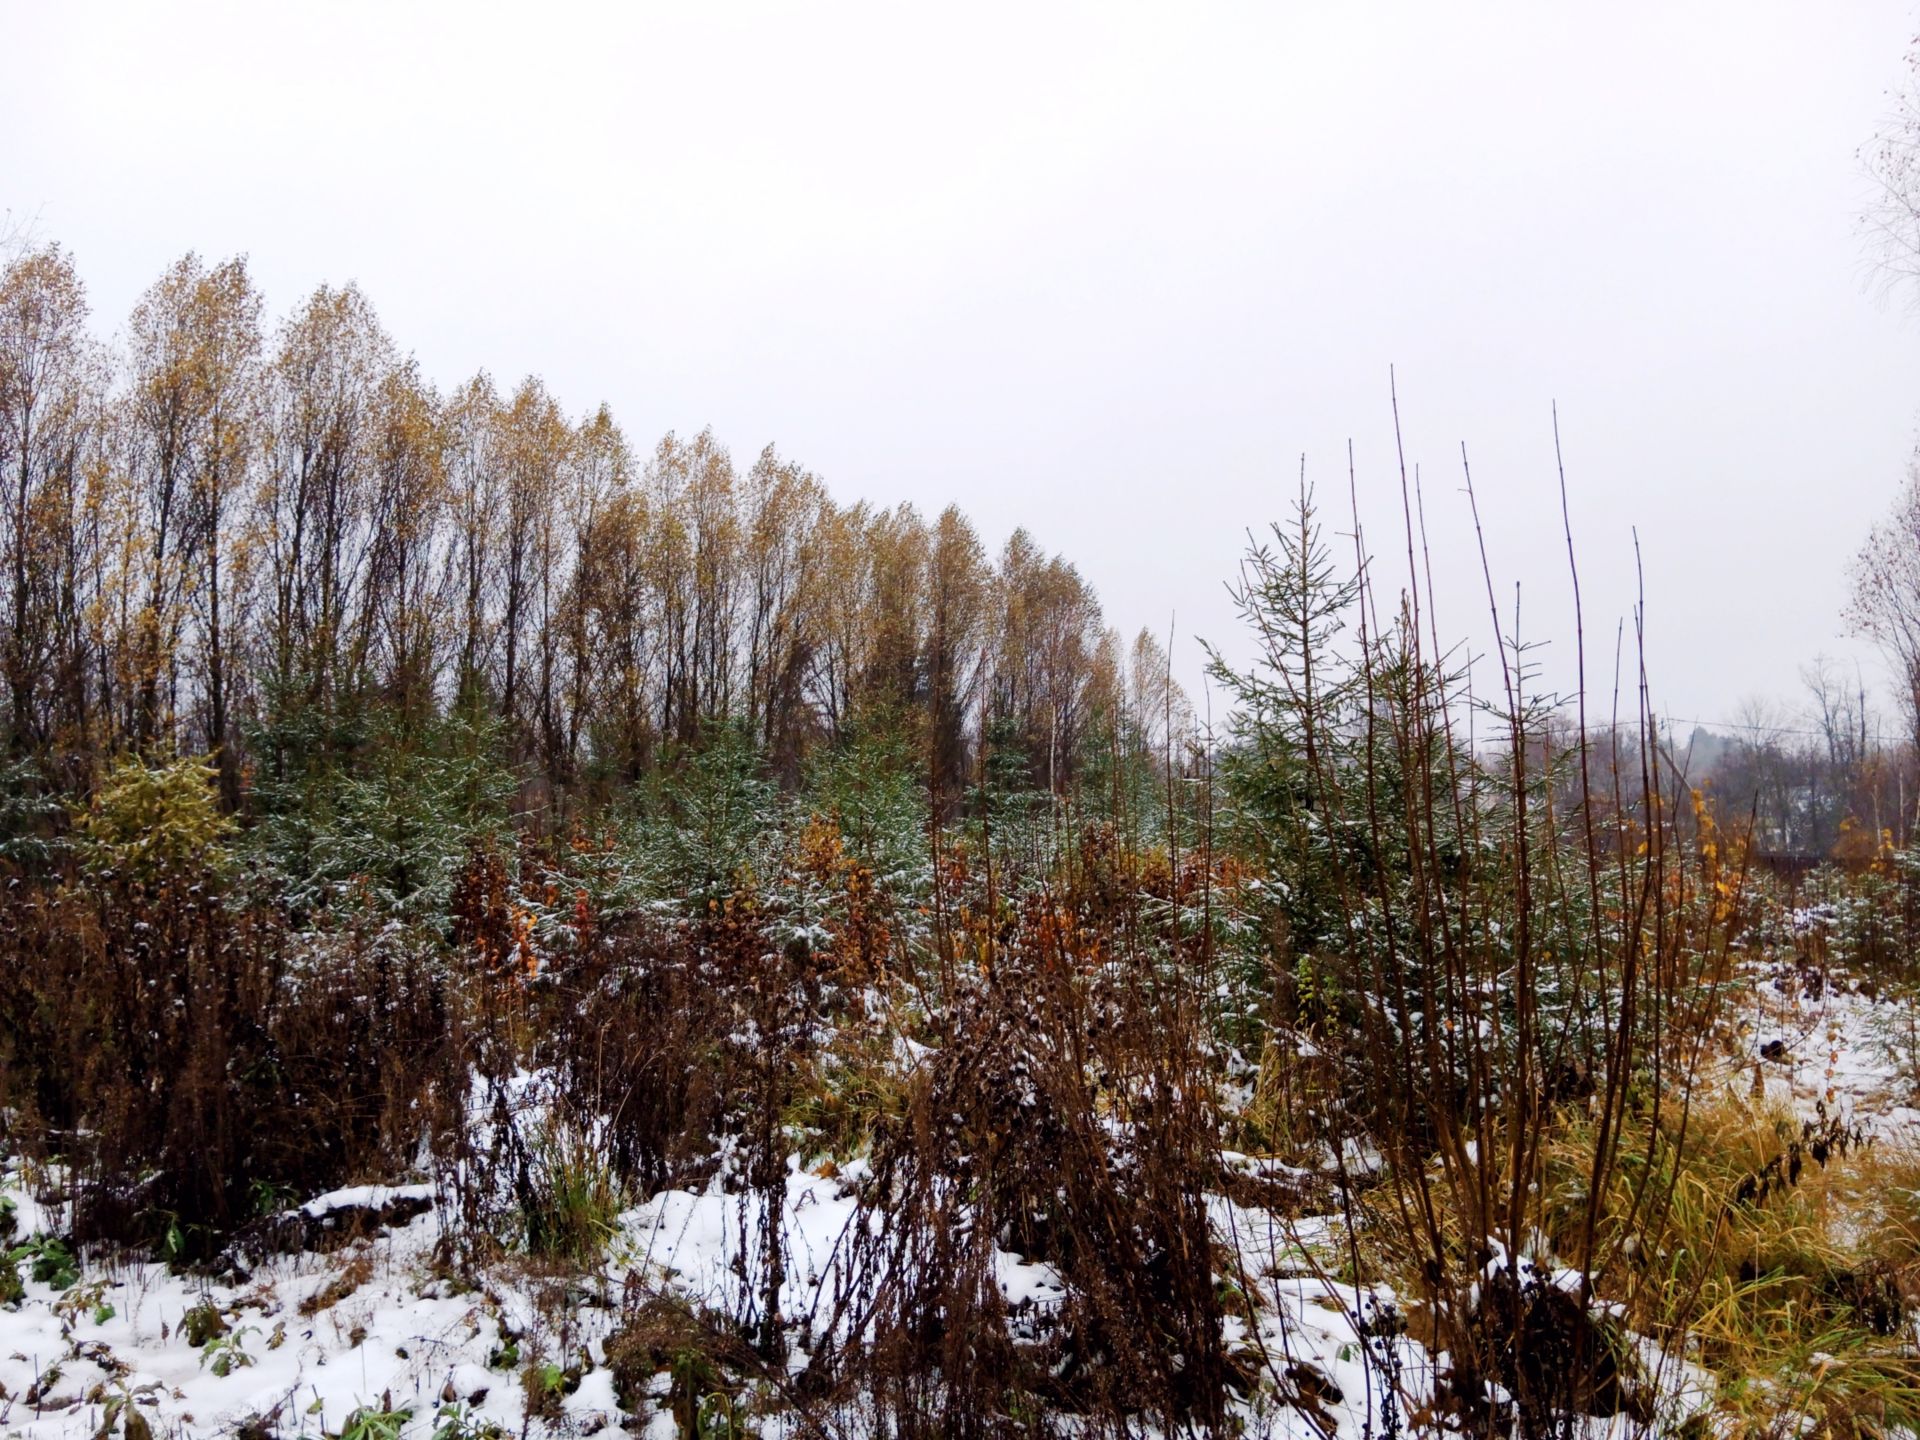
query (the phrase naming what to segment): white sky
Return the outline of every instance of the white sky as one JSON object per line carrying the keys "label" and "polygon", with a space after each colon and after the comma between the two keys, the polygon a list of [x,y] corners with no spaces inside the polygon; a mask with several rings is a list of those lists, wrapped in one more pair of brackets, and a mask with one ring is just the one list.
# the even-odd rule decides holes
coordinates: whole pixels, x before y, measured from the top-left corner
{"label": "white sky", "polygon": [[504,381],[539,372],[576,412],[607,399],[637,445],[711,424],[744,465],[768,439],[819,472],[842,499],[965,505],[993,547],[1019,524],[1078,564],[1125,631],[1178,618],[1180,670],[1197,681],[1196,633],[1240,645],[1222,589],[1249,527],[1282,513],[1303,452],[1344,530],[1346,440],[1355,442],[1362,509],[1383,566],[1399,547],[1387,370],[1397,367],[1409,460],[1424,466],[1444,631],[1486,638],[1486,603],[1458,488],[1460,441],[1468,442],[1504,603],[1521,581],[1528,634],[1569,636],[1548,406],[1559,401],[1593,647],[1606,653],[1633,595],[1631,527],[1644,545],[1656,695],[1671,715],[1731,719],[1747,694],[1795,696],[1797,666],[1817,652],[1864,654],[1841,633],[1846,562],[1904,473],[1920,402],[1920,313],[1879,300],[1853,218],[1867,191],[1855,153],[1886,111],[1916,19],[1907,4],[1046,6],[626,5],[119,6],[0,0],[0,206],[76,252],[106,329],[179,252],[247,253],[271,303],[284,309],[320,280],[359,280],[396,338],[443,384],[486,366]]}

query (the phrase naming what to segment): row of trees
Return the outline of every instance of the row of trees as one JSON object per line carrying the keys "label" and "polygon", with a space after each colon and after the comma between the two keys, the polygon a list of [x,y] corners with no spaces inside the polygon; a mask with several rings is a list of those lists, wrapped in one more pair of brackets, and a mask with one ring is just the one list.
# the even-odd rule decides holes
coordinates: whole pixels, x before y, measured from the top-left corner
{"label": "row of trees", "polygon": [[1888,846],[1906,847],[1912,837],[1911,810],[1917,798],[1914,749],[1898,730],[1890,737],[1870,704],[1863,678],[1822,657],[1800,670],[1805,702],[1799,711],[1758,701],[1748,702],[1730,735],[1712,735],[1698,728],[1688,742],[1668,745],[1679,781],[1701,787],[1712,800],[1719,825],[1751,837],[1755,857],[1802,864],[1826,858],[1856,864],[1874,860]]}
{"label": "row of trees", "polygon": [[992,558],[964,514],[837,505],[818,478],[768,446],[743,474],[711,433],[668,437],[640,458],[605,406],[577,420],[534,378],[504,393],[486,373],[442,392],[398,349],[357,287],[321,287],[271,331],[245,261],[178,260],[143,296],[114,348],[93,338],[86,291],[68,254],[52,246],[19,253],[0,275],[0,550],[7,592],[0,633],[6,743],[14,757],[38,757],[81,785],[111,753],[213,752],[230,807],[264,766],[278,774],[350,739],[371,713],[406,727],[451,714],[497,722],[513,760],[555,790],[639,778],[668,742],[688,742],[717,720],[744,726],[782,774],[795,775],[809,748],[877,723],[905,729],[922,746],[937,791],[958,794],[982,732],[1021,754],[1035,784],[1068,785],[1088,741],[1132,717],[1132,743],[1150,748],[1168,713],[1164,652],[1144,633],[1126,654],[1082,576],[1020,531]]}

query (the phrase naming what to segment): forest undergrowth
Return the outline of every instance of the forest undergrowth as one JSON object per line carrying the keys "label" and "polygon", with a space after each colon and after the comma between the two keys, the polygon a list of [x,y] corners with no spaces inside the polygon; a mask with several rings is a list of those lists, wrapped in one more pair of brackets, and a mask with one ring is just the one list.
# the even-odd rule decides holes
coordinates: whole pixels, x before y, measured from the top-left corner
{"label": "forest undergrowth", "polygon": [[[1364,584],[1335,570],[1304,503],[1294,525],[1250,554],[1239,598],[1268,655],[1250,674],[1215,668],[1241,704],[1233,743],[1177,758],[1116,736],[1070,795],[995,784],[1013,769],[985,752],[956,818],[935,826],[912,748],[893,736],[829,753],[802,787],[778,787],[748,737],[717,727],[632,798],[560,829],[486,809],[512,769],[465,735],[455,783],[410,794],[446,885],[433,911],[350,882],[317,900],[280,880],[275,818],[228,815],[207,761],[121,762],[91,798],[17,830],[0,961],[0,1072],[13,1186],[48,1228],[19,1236],[0,1283],[16,1305],[159,1264],[209,1296],[208,1347],[239,1318],[216,1304],[277,1255],[339,1246],[306,1202],[357,1185],[416,1202],[354,1201],[349,1225],[370,1235],[431,1210],[417,1274],[482,1300],[509,1285],[546,1296],[528,1340],[493,1348],[515,1409],[491,1413],[453,1385],[396,1424],[580,1428],[568,1396],[596,1368],[617,1383],[611,1415],[669,1417],[685,1434],[1516,1433],[1890,1434],[1914,1416],[1912,1288],[1920,1277],[1920,1158],[1897,1128],[1916,1052],[1897,1026],[1912,893],[1896,856],[1799,908],[1744,868],[1742,841],[1615,727],[1597,741],[1553,729],[1517,698],[1507,747],[1469,755],[1410,609],[1382,637]],[[1800,1095],[1777,1044],[1875,1054],[1878,1096]],[[673,1195],[718,1207],[717,1279],[659,1251],[658,1205]],[[793,1207],[795,1187],[825,1185],[845,1211],[822,1253]],[[65,1400],[110,1432],[142,1414],[107,1382]],[[347,811],[298,818],[306,845],[369,846]],[[1855,1006],[1816,1037],[1785,1029],[1809,993]],[[292,1406],[253,1417],[261,1434],[305,1429]],[[1299,1320],[1310,1305],[1349,1337],[1329,1346]],[[583,1306],[600,1311],[592,1342],[563,1341]],[[367,1434],[363,1405],[330,1432]]]}

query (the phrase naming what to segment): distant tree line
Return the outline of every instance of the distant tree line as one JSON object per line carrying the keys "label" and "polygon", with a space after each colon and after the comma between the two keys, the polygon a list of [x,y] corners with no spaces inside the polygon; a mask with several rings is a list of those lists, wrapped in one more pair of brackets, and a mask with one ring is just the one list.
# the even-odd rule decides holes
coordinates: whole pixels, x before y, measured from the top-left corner
{"label": "distant tree line", "polygon": [[1720,737],[1699,731],[1671,748],[1682,773],[1711,796],[1721,825],[1749,834],[1755,856],[1864,863],[1913,842],[1915,805],[1920,802],[1913,747],[1902,725],[1889,734],[1870,704],[1863,680],[1821,657],[1799,672],[1806,704],[1798,714],[1757,702],[1747,704],[1739,721]]}
{"label": "distant tree line", "polygon": [[[1750,862],[1797,871],[1828,860],[1858,867],[1913,843],[1920,784],[1913,747],[1900,728],[1890,734],[1870,704],[1863,679],[1822,656],[1799,671],[1805,701],[1799,708],[1754,699],[1741,706],[1735,719],[1715,725],[1670,722],[1647,731],[1638,726],[1594,727],[1586,740],[1589,806],[1628,840],[1643,833],[1652,811],[1663,811],[1683,837],[1696,834],[1705,820],[1719,833],[1741,838]],[[1564,713],[1554,713],[1542,727],[1532,762],[1536,772],[1553,776],[1554,807],[1561,816],[1577,815],[1580,805],[1579,737]]]}
{"label": "distant tree line", "polygon": [[813,748],[881,724],[919,745],[932,790],[948,805],[964,792],[983,733],[1018,757],[1033,786],[1068,787],[1090,744],[1109,744],[1125,720],[1138,747],[1172,716],[1164,652],[1147,634],[1125,648],[1078,570],[1019,531],[992,557],[963,513],[837,504],[817,477],[768,446],[743,472],[712,434],[669,435],[639,456],[606,407],[573,417],[536,377],[505,390],[485,373],[442,391],[391,338],[358,288],[322,286],[273,327],[244,260],[180,259],[147,290],[112,347],[93,337],[86,290],[68,254],[50,246],[19,251],[0,275],[0,560],[4,565],[0,714],[9,755],[84,789],[109,755],[212,754],[229,809],[257,783],[355,746],[374,724],[403,732],[451,718],[488,725],[529,785],[562,795],[631,783],[717,722],[747,733],[779,776],[792,780]]}

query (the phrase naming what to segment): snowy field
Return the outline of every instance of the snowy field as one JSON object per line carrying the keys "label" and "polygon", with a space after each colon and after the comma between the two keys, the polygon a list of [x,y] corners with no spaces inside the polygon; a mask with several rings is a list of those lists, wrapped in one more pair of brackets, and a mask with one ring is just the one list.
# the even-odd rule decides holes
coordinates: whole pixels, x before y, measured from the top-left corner
{"label": "snowy field", "polygon": [[[39,1266],[31,1237],[60,1233],[62,1217],[39,1206],[17,1168],[7,1175],[24,1297],[0,1309],[0,1435],[21,1437],[282,1435],[417,1436],[680,1434],[665,1369],[621,1396],[605,1348],[635,1297],[666,1294],[717,1314],[740,1314],[761,1220],[754,1197],[725,1193],[725,1167],[705,1191],[667,1190],[622,1215],[602,1270],[582,1277],[505,1260],[467,1289],[434,1262],[446,1211],[432,1186],[362,1187],[311,1198],[295,1217],[319,1246],[265,1257],[215,1277],[176,1273],[159,1262],[84,1265],[62,1273],[57,1254]],[[1286,1218],[1215,1195],[1210,1208],[1228,1282],[1252,1296],[1260,1326],[1229,1319],[1228,1343],[1264,1380],[1236,1403],[1244,1433],[1279,1437],[1380,1436],[1396,1426],[1417,1431],[1442,1356],[1430,1355],[1404,1333],[1364,1334],[1395,1297],[1338,1283],[1343,1227],[1337,1215]],[[1746,972],[1730,1007],[1728,1041],[1704,1082],[1811,1116],[1841,1115],[1891,1140],[1920,1120],[1902,1077],[1904,1008],[1875,999],[1855,982],[1812,980],[1788,967]],[[836,1310],[851,1229],[859,1223],[860,1162],[808,1171],[795,1158],[785,1185],[783,1317],[796,1373]],[[1052,1269],[1002,1251],[999,1282],[1014,1315],[1040,1316],[1062,1293]],[[1703,1374],[1645,1347],[1643,1358],[1662,1381],[1670,1424],[1709,1398]],[[1228,1171],[1311,1191],[1316,1177],[1259,1158],[1227,1154]],[[772,1437],[801,1430],[772,1389],[760,1387],[751,1428]],[[1618,1417],[1585,1425],[1594,1437],[1631,1428]],[[861,1415],[847,1411],[834,1429],[861,1434]]]}

